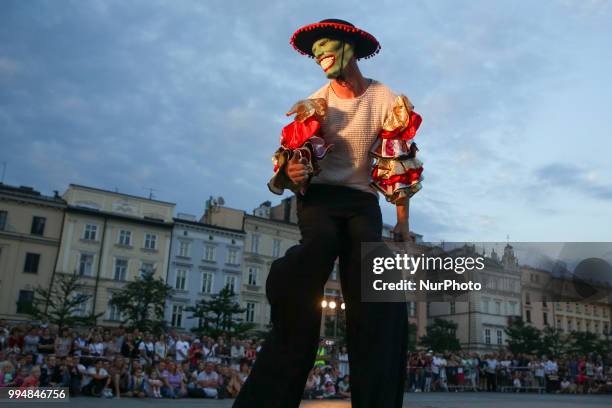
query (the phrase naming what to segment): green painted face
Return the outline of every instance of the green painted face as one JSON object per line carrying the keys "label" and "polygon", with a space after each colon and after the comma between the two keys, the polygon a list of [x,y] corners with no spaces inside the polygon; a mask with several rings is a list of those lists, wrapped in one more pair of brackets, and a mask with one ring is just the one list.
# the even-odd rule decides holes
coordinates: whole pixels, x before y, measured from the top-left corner
{"label": "green painted face", "polygon": [[327,78],[332,79],[338,78],[344,69],[348,64],[354,55],[354,51],[353,47],[350,43],[335,39],[327,38],[322,38],[314,42],[312,49],[316,61],[322,68]]}

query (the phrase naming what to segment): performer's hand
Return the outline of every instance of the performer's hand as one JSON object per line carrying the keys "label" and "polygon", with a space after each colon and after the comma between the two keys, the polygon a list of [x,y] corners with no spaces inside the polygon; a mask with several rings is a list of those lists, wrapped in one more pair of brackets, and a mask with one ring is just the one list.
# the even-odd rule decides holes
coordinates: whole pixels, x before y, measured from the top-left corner
{"label": "performer's hand", "polygon": [[288,163],[285,170],[288,177],[296,184],[300,184],[306,181],[309,173],[309,169],[308,162],[306,158],[300,158],[298,154],[294,154]]}
{"label": "performer's hand", "polygon": [[391,232],[393,233],[394,239],[396,241],[405,242],[409,242],[414,240],[409,233],[409,199],[404,199],[403,201],[396,203],[397,217],[397,223]]}
{"label": "performer's hand", "polygon": [[396,242],[407,242],[412,241],[412,238],[409,233],[408,223],[404,222],[398,221],[394,228],[391,231]]}

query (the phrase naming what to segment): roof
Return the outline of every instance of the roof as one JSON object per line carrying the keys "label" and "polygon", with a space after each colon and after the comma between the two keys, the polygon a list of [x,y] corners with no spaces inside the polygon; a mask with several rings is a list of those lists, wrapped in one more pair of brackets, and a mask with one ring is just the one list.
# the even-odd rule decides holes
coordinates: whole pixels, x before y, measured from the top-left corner
{"label": "roof", "polygon": [[232,232],[238,234],[245,234],[245,231],[243,230],[236,229],[218,226],[210,224],[187,220],[180,218],[173,218],[175,224],[183,224],[196,226],[198,227],[214,229],[228,232]]}
{"label": "roof", "polygon": [[151,201],[164,204],[175,206],[176,203],[152,199],[145,197],[139,196],[107,190],[94,187],[85,186],[71,183],[68,187],[73,187],[83,189],[101,192],[108,193],[119,196],[135,198],[136,199]]}
{"label": "roof", "polygon": [[65,206],[66,202],[59,195],[55,196],[49,196],[41,194],[39,191],[35,190],[31,187],[23,186],[19,186],[19,187],[6,184],[0,182],[0,193],[8,194],[17,198],[26,198],[41,201],[47,202],[50,204],[55,204]]}
{"label": "roof", "polygon": [[66,209],[67,212],[84,214],[102,217],[107,218],[111,218],[131,222],[150,225],[165,228],[171,228],[174,223],[158,219],[144,217],[137,217],[115,213],[77,206],[68,205]]}

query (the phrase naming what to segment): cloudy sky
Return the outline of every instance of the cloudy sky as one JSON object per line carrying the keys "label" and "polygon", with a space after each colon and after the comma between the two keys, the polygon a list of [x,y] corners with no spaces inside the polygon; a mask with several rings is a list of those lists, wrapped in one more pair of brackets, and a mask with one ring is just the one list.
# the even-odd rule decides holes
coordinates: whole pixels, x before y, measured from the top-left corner
{"label": "cloudy sky", "polygon": [[[264,186],[272,172],[270,157],[276,147],[286,108],[320,87],[325,80],[318,67],[289,47],[290,34],[299,26],[330,17],[347,19],[377,36],[383,47],[379,56],[361,63],[362,72],[409,96],[425,119],[417,137],[426,170],[424,188],[411,202],[412,228],[430,240],[502,241],[508,234],[513,241],[612,241],[612,120],[612,50],[612,2],[592,0],[534,2],[498,1],[393,1],[361,2],[216,1],[16,1],[0,1],[0,162],[7,162],[5,183],[32,186],[44,192],[64,191],[70,182],[144,196],[153,187],[156,198],[177,203],[177,211],[201,214],[206,197],[222,195],[230,207],[251,209],[266,200],[278,201]],[[394,208],[382,205],[386,222],[393,222]]]}

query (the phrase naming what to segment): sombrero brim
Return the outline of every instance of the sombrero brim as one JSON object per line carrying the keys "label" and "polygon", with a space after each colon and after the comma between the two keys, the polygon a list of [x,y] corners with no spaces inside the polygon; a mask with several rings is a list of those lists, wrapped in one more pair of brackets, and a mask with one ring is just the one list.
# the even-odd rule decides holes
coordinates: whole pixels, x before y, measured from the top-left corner
{"label": "sombrero brim", "polygon": [[299,52],[304,55],[314,58],[312,51],[312,45],[319,39],[327,36],[334,37],[338,37],[350,40],[355,44],[355,59],[369,58],[378,53],[381,47],[379,43],[374,36],[363,30],[349,25],[332,22],[319,22],[302,27],[295,32],[290,41],[291,45]]}

